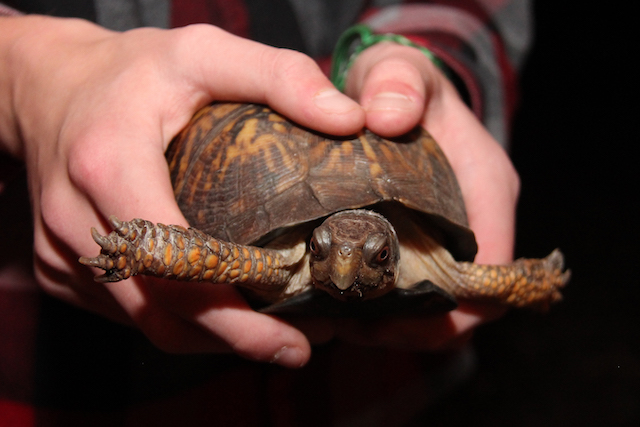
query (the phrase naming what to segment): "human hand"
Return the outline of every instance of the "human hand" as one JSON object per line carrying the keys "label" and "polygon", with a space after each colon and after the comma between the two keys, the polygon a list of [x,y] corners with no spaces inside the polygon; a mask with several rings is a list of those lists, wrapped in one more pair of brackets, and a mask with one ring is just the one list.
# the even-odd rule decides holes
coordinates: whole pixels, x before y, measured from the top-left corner
{"label": "human hand", "polygon": [[[172,352],[233,351],[251,359],[275,361],[286,366],[300,366],[310,357],[310,344],[303,333],[280,319],[251,311],[233,287],[175,283],[138,277],[124,283],[105,286],[92,282],[93,272],[78,264],[78,255],[92,254],[96,249],[88,231],[93,226],[105,235],[109,230],[105,219],[112,214],[124,219],[139,217],[168,224],[187,225],[174,200],[164,153],[169,141],[183,128],[197,109],[215,99],[266,103],[299,123],[333,135],[354,133],[364,126],[364,113],[358,104],[336,91],[310,58],[292,51],[272,48],[231,35],[215,27],[200,25],[174,30],[141,29],[119,34],[80,20],[31,16],[3,19],[0,40],[0,88],[12,96],[0,101],[0,138],[6,150],[24,159],[28,170],[34,218],[35,273],[40,284],[49,294],[139,328],[160,348]],[[319,330],[317,321],[312,329]]]}
{"label": "human hand", "polygon": [[[475,262],[490,264],[511,263],[513,254],[515,209],[519,190],[519,179],[506,153],[462,101],[454,87],[435,65],[419,49],[392,43],[380,43],[366,49],[356,59],[347,78],[345,92],[360,103],[366,112],[366,127],[383,136],[394,136],[402,134],[419,124],[425,127],[436,139],[447,156],[458,179],[466,205],[470,226],[475,233],[479,248]],[[470,337],[474,328],[503,314],[505,308],[489,305],[461,301],[459,308],[446,315],[426,318],[401,318],[370,323],[348,322],[338,330],[343,339],[365,344],[397,346],[409,349],[436,350],[459,345]]]}

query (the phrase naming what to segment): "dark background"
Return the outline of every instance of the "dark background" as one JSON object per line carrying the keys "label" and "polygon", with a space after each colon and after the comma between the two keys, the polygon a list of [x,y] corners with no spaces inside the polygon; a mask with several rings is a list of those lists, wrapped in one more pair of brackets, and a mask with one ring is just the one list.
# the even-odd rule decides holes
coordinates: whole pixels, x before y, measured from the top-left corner
{"label": "dark background", "polygon": [[536,42],[522,79],[523,94],[513,134],[512,158],[522,178],[522,190],[518,213],[517,256],[543,256],[556,246],[562,247],[573,274],[563,302],[543,316],[525,312],[512,312],[499,322],[479,330],[475,338],[480,368],[468,384],[438,405],[431,413],[430,425],[511,426],[640,426],[640,328],[638,324],[639,280],[633,269],[638,264],[638,186],[637,73],[628,58],[638,53],[638,37],[624,11],[607,2],[596,6],[575,7],[562,2],[538,1],[536,7]]}

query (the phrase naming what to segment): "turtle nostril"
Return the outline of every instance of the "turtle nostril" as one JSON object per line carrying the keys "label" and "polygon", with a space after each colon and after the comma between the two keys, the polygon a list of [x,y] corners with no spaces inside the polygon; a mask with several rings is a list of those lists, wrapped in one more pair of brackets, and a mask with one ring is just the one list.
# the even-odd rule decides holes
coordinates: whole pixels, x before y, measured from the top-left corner
{"label": "turtle nostril", "polygon": [[339,255],[345,257],[350,257],[352,254],[352,248],[347,246],[342,246],[338,251]]}

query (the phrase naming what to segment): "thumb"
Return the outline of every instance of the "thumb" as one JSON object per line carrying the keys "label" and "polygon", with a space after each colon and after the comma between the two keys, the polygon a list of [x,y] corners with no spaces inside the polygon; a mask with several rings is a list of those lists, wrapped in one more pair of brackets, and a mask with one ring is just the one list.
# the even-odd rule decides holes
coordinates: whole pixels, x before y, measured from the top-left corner
{"label": "thumb", "polygon": [[301,53],[292,50],[275,48],[235,36],[215,27],[204,25],[196,25],[180,29],[188,40],[197,41],[198,47],[185,50],[180,60],[181,64],[194,64],[186,78],[191,78],[196,88],[202,91],[204,98],[264,103],[302,125],[327,133],[344,135],[356,132],[364,126],[364,112],[357,103],[336,89],[312,59]]}

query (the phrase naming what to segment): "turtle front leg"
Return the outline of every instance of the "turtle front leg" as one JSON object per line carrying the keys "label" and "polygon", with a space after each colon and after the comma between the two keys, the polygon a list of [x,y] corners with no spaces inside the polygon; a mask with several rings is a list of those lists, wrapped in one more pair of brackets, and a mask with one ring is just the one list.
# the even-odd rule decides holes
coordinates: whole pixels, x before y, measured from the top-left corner
{"label": "turtle front leg", "polygon": [[490,298],[515,307],[535,307],[543,309],[548,309],[549,305],[562,299],[560,291],[566,284],[570,277],[570,270],[564,271],[564,258],[560,250],[556,249],[544,259],[519,259],[508,265],[502,266],[483,265],[464,262],[458,263],[457,268],[461,276],[455,292],[456,296],[470,298]]}
{"label": "turtle front leg", "polygon": [[93,227],[91,231],[94,240],[102,248],[100,254],[95,258],[81,257],[78,261],[84,265],[105,269],[105,274],[94,277],[97,282],[117,282],[138,274],[185,281],[202,281],[235,284],[269,294],[277,293],[285,288],[290,278],[294,266],[302,256],[299,250],[274,250],[240,245],[219,240],[207,235],[196,229],[172,225],[156,224],[138,218],[128,222],[120,221],[113,216],[108,220],[114,229],[108,236],[102,236]]}

